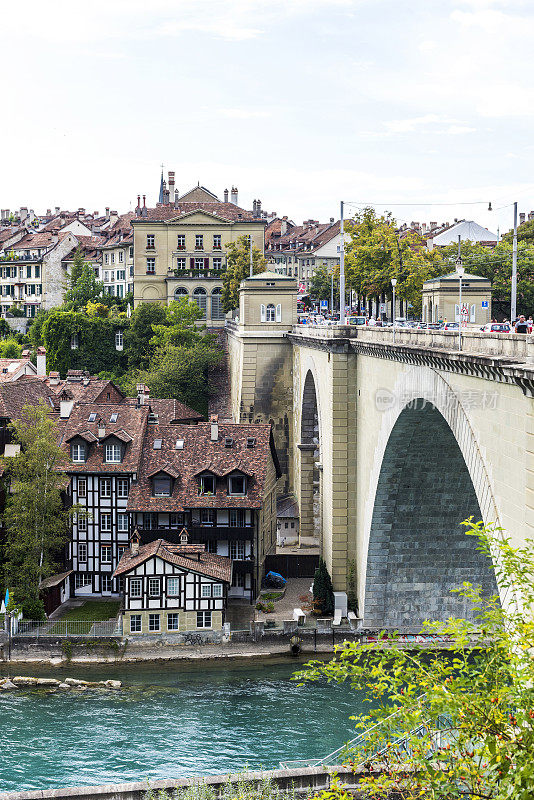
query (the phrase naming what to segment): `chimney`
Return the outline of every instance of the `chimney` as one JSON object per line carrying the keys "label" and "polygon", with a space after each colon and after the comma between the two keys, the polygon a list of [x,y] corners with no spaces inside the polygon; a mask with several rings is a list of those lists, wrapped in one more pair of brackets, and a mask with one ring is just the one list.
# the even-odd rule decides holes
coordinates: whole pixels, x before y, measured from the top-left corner
{"label": "chimney", "polygon": [[60,380],[60,376],[59,372],[55,371],[51,371],[49,375],[49,382],[50,386],[56,386],[59,384]]}
{"label": "chimney", "polygon": [[228,203],[229,195],[228,189],[226,187],[224,190],[224,202],[227,203]]}
{"label": "chimney", "polygon": [[256,217],[257,217],[257,202],[255,198],[253,201],[253,216]]}
{"label": "chimney", "polygon": [[105,207],[105,218],[108,219],[109,219],[110,213],[110,209],[109,207]]}
{"label": "chimney", "polygon": [[46,370],[46,349],[41,346],[37,348],[36,360],[37,374],[40,377],[45,377],[47,373]]}
{"label": "chimney", "polygon": [[26,207],[21,207],[20,210],[20,218],[22,222],[27,216],[28,218],[28,208]]}
{"label": "chimney", "polygon": [[231,190],[231,202],[236,205],[238,204],[238,191],[237,187],[232,187]]}
{"label": "chimney", "polygon": [[523,211],[519,215],[520,221],[520,225],[525,223],[526,215]]}
{"label": "chimney", "polygon": [[130,554],[133,556],[137,556],[139,553],[140,539],[140,535],[136,526],[132,535],[130,542]]}
{"label": "chimney", "polygon": [[48,217],[52,215],[51,209],[47,209],[46,213],[46,217],[47,215]]}
{"label": "chimney", "polygon": [[530,222],[533,218],[534,220],[534,211],[530,211],[528,215],[528,219]]}
{"label": "chimney", "polygon": [[118,214],[116,210],[114,212],[113,209],[110,213],[110,221],[112,227],[118,220]]}
{"label": "chimney", "polygon": [[29,349],[26,349],[22,351],[21,358],[24,359],[29,360],[31,355],[31,354]]}
{"label": "chimney", "polygon": [[[175,188],[174,195],[174,204],[176,207],[179,202],[179,192],[178,188]],[[172,197],[171,200],[172,202]]]}
{"label": "chimney", "polygon": [[137,195],[137,205],[135,211],[136,216],[140,216],[140,195]]}
{"label": "chimney", "polygon": [[430,228],[433,229],[437,227],[437,222],[435,221],[431,221],[430,224]]}
{"label": "chimney", "polygon": [[58,215],[60,212],[60,207],[56,206],[55,209],[55,215]]}
{"label": "chimney", "polygon": [[283,219],[281,223],[280,231],[280,235],[284,237],[287,232],[287,227],[288,229],[287,220],[285,219]]}
{"label": "chimney", "polygon": [[74,400],[72,399],[70,400],[60,400],[60,419],[69,419],[74,404]]}
{"label": "chimney", "polygon": [[59,238],[59,235],[57,231],[51,234],[51,243],[54,247],[58,242]]}
{"label": "chimney", "polygon": [[175,185],[175,171],[168,171],[168,186],[170,201],[172,202],[174,201]]}
{"label": "chimney", "polygon": [[262,207],[261,209],[262,204],[260,199],[257,199],[256,203],[257,215],[259,217],[261,217],[261,215]]}
{"label": "chimney", "polygon": [[211,432],[211,441],[213,442],[218,441],[219,436],[218,421],[218,416],[219,415],[215,414],[210,416]]}

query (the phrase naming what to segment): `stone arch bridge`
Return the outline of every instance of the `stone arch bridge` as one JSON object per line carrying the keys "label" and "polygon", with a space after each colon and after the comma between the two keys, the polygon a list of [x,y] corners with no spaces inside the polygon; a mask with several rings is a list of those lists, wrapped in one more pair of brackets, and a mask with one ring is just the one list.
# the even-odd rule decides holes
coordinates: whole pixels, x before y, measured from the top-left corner
{"label": "stone arch bridge", "polygon": [[486,594],[495,591],[495,578],[472,537],[465,536],[461,521],[469,517],[502,526],[517,545],[534,533],[534,342],[530,337],[489,335],[466,331],[459,352],[457,333],[396,330],[369,328],[313,328],[295,325],[276,340],[240,340],[237,326],[228,330],[234,419],[271,421],[286,473],[286,488],[299,498],[302,536],[312,535],[319,521],[320,544],[337,590],[346,589],[349,564],[354,566],[360,615],[367,626],[412,627],[427,618],[470,613],[464,602],[450,591],[466,581],[481,585]]}

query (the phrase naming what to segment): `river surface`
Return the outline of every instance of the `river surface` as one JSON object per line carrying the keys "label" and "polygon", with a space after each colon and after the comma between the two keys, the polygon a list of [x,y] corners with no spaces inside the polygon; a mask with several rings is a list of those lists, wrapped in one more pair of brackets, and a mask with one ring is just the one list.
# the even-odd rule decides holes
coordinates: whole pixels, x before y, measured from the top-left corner
{"label": "river surface", "polygon": [[312,683],[300,688],[290,677],[300,663],[288,659],[241,665],[218,662],[115,665],[93,667],[90,671],[79,666],[52,669],[18,668],[15,674],[71,676],[93,680],[113,678],[122,680],[126,688],[119,692],[101,691],[47,693],[35,690],[0,696],[0,790],[41,789],[220,773],[248,768],[277,768],[280,761],[324,756],[355,735],[350,716],[367,708],[363,697],[345,686]]}

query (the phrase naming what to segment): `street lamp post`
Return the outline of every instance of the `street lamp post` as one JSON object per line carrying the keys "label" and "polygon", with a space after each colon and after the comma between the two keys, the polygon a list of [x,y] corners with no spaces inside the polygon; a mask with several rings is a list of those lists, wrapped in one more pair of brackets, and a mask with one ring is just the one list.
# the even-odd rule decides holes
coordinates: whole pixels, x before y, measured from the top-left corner
{"label": "street lamp post", "polygon": [[460,352],[462,348],[462,341],[461,337],[462,329],[462,280],[465,270],[463,265],[462,260],[459,254],[456,260],[455,265],[456,272],[459,278],[459,324],[458,347]]}
{"label": "street lamp post", "polygon": [[345,325],[346,320],[345,317],[345,276],[344,253],[344,201],[341,201],[340,206],[340,232],[341,236],[340,251],[340,284],[339,288],[340,306],[340,325]]}
{"label": "street lamp post", "polygon": [[397,278],[391,278],[392,292],[392,314],[393,336],[393,342],[395,345],[395,312],[396,308],[395,299],[395,289],[397,282]]}
{"label": "street lamp post", "polygon": [[517,202],[514,202],[514,218],[513,241],[512,264],[511,296],[511,314],[510,321],[513,326],[517,316]]}
{"label": "street lamp post", "polygon": [[334,272],[332,268],[331,279],[331,291],[330,306],[330,310],[333,320],[334,308]]}

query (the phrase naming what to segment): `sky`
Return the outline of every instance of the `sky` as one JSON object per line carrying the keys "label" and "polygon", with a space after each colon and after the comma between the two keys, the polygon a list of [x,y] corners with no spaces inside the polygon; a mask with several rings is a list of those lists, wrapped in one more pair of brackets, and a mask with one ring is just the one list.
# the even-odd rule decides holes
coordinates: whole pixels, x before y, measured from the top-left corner
{"label": "sky", "polygon": [[513,200],[522,212],[534,210],[534,90],[533,73],[534,7],[533,0],[194,0],[27,0],[0,5],[0,66],[2,77],[2,121],[0,136],[0,207],[13,209],[25,205],[42,214],[49,207],[103,211],[105,205],[123,212],[135,207],[137,194],[146,194],[149,205],[156,203],[161,165],[176,172],[176,184],[182,194],[200,181],[222,199],[223,188],[239,187],[239,204],[250,209],[254,198],[261,199],[263,208],[294,220],[338,218],[340,200],[347,201],[347,215],[368,204],[391,211],[399,221],[451,221],[455,218],[474,219],[500,233],[511,228]]}

